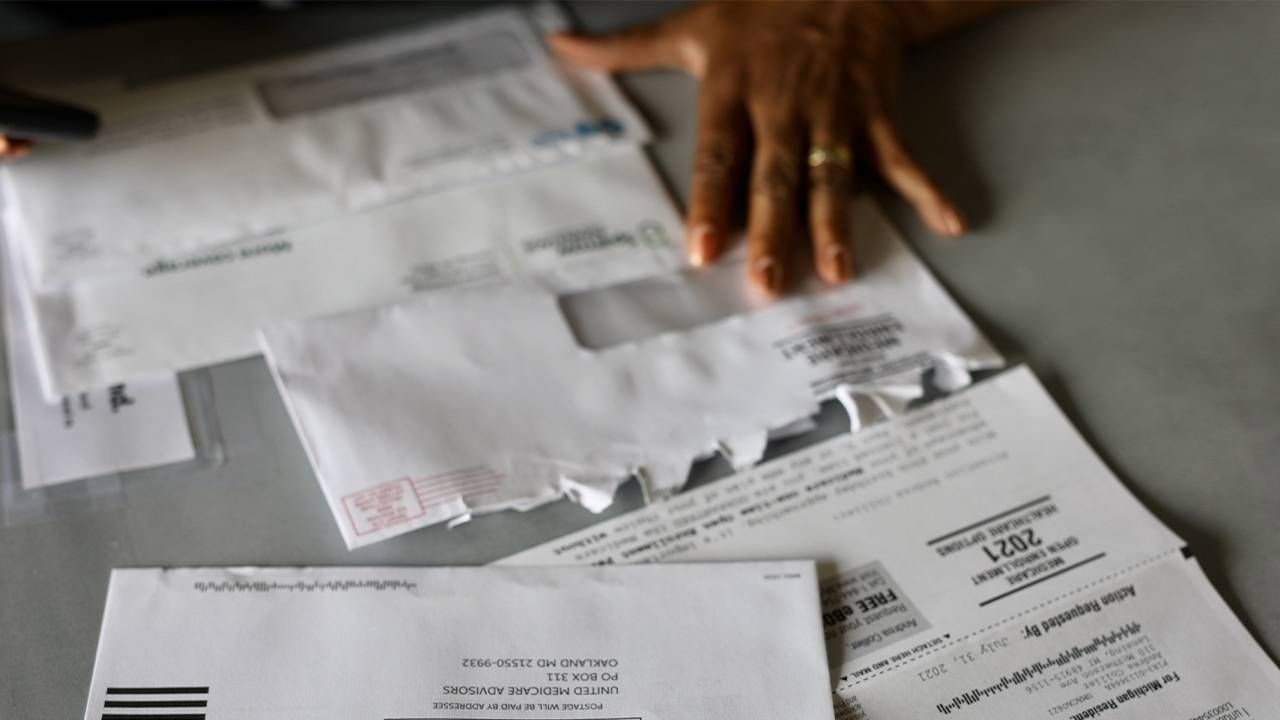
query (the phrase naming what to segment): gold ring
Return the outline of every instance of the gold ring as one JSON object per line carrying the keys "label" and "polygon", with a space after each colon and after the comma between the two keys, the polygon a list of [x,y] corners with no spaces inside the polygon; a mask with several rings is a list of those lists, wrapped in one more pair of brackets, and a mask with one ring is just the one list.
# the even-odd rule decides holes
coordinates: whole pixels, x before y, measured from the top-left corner
{"label": "gold ring", "polygon": [[821,146],[813,146],[808,153],[808,167],[815,169],[828,164],[836,165],[847,172],[851,170],[852,160],[850,148],[845,145],[825,145]]}

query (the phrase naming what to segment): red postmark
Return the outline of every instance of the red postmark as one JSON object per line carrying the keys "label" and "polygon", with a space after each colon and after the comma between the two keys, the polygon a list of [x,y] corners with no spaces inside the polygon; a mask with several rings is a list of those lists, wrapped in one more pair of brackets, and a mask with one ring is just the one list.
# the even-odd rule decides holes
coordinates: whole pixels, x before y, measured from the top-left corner
{"label": "red postmark", "polygon": [[402,478],[349,494],[341,499],[352,529],[357,537],[401,525],[426,516],[430,510],[463,498],[490,494],[500,488],[506,476],[489,468],[478,467],[464,469],[418,479]]}

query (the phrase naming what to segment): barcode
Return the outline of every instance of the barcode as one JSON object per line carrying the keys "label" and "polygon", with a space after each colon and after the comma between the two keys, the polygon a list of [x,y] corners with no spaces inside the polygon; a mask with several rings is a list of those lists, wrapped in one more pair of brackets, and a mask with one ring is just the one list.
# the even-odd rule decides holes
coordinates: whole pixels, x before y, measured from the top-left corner
{"label": "barcode", "polygon": [[204,720],[209,690],[208,686],[144,686],[140,687],[107,687],[101,720]]}

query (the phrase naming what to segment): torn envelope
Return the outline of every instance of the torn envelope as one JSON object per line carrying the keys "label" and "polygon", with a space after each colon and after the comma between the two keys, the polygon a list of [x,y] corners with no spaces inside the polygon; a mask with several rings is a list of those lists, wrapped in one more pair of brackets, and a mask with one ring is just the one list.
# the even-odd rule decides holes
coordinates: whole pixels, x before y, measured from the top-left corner
{"label": "torn envelope", "polygon": [[3,169],[18,217],[26,228],[28,273],[37,289],[116,272],[129,273],[146,264],[205,249],[256,246],[273,234],[397,199],[458,186],[582,156],[615,144],[643,142],[648,136],[643,123],[608,80],[563,67],[547,51],[541,35],[558,21],[553,7],[490,10],[460,20],[281,59],[173,81],[57,89],[60,96],[98,110],[103,122],[99,138],[87,143],[44,148],[32,158]]}
{"label": "torn envelope", "polygon": [[833,720],[813,562],[785,562],[610,568],[360,568],[116,569],[112,574],[85,718],[165,718],[189,720],[333,720],[401,718],[484,718],[488,720],[580,719]]}
{"label": "torn envelope", "polygon": [[[355,548],[427,525],[501,509],[525,509],[567,495],[597,510],[605,505],[619,483],[636,473],[649,497],[667,495],[683,485],[692,460],[723,447],[743,466],[759,458],[765,433],[807,417],[838,388],[862,394],[917,389],[937,367],[995,365],[1001,360],[869,203],[859,206],[860,248],[874,261],[861,281],[689,328],[592,350],[580,344],[558,299],[541,288],[524,285],[466,290],[422,296],[408,302],[264,330],[262,346],[348,547]],[[671,276],[672,289],[693,281]]]}
{"label": "torn envelope", "polygon": [[56,290],[36,290],[32,298],[34,338],[44,361],[41,367],[46,396],[97,388],[118,380],[196,367],[258,354],[257,330],[263,326],[397,300],[422,291],[524,278],[555,291],[570,291],[669,271],[685,263],[679,240],[682,223],[660,181],[639,147],[625,147],[590,158],[467,188],[422,196],[270,237],[253,246],[202,252],[140,268],[136,274],[76,283]]}

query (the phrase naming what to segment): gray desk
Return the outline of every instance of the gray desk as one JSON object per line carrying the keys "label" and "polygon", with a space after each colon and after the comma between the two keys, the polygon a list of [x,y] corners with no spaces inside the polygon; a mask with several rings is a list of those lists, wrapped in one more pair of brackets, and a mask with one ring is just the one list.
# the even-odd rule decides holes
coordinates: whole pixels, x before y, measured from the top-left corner
{"label": "gray desk", "polygon": [[[1280,408],[1280,281],[1280,42],[1280,4],[1078,4],[1020,9],[921,52],[909,64],[903,111],[919,155],[979,223],[979,229],[957,245],[935,242],[893,199],[885,199],[899,225],[975,319],[1010,356],[1030,362],[1084,434],[1139,497],[1192,544],[1214,581],[1272,653],[1280,651]],[[101,508],[70,511],[0,529],[0,719],[69,718],[82,714],[109,568],[120,565],[481,563],[589,524],[597,518],[564,503],[529,513],[486,517],[452,531],[435,527],[352,553],[345,550],[262,361],[217,366],[209,377],[230,460],[220,467],[180,474],[150,471],[123,479],[124,494]],[[176,68],[206,56],[217,62],[267,52],[278,43],[317,43],[419,21],[431,11],[415,5],[361,9],[330,7],[250,19],[222,15],[207,24],[173,20],[171,31],[112,31],[108,38],[175,38],[198,29],[206,41],[177,43],[135,61],[136,69]],[[684,195],[692,135],[694,86],[681,76],[654,73],[624,79],[660,133],[652,153],[679,195]],[[58,55],[55,40],[0,48],[0,75],[76,73],[109,62],[130,62],[103,49],[73,58]],[[607,28],[659,13],[662,8],[631,4],[577,7],[586,28]],[[613,511],[634,507],[639,499],[628,493]]]}

